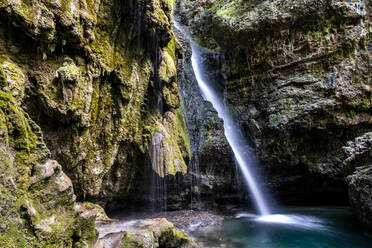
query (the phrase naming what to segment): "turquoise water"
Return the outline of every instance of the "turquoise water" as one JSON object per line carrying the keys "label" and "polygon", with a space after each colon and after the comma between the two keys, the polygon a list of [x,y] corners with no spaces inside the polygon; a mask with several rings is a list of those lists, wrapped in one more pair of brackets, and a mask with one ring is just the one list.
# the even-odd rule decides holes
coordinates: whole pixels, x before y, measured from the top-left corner
{"label": "turquoise water", "polygon": [[201,242],[202,247],[250,248],[372,248],[372,236],[368,235],[361,225],[357,222],[351,209],[346,207],[318,207],[316,208],[291,208],[280,210],[280,214],[277,214],[262,218],[258,215],[247,212],[240,212],[231,217],[226,218],[221,229],[203,231],[202,229],[196,230],[191,234]]}
{"label": "turquoise water", "polygon": [[355,220],[355,217],[350,208],[294,208],[281,211],[285,215],[275,215],[270,219],[261,219],[255,215],[248,213],[239,213],[232,218],[225,221],[222,231],[222,243],[231,244],[227,247],[274,248],[365,248],[372,248],[372,237],[367,234]]}

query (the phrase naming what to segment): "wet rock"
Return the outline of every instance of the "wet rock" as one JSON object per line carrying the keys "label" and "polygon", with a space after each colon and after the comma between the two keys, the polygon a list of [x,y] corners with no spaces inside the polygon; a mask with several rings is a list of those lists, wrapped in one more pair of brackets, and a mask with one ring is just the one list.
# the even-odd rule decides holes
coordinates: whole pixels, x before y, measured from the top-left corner
{"label": "wet rock", "polygon": [[187,166],[186,162],[190,156],[190,147],[188,135],[188,131],[184,123],[182,113],[177,113],[177,117],[173,112],[167,112],[162,122],[157,123],[156,130],[152,135],[150,151],[150,155],[153,171],[157,173],[162,178],[169,175],[174,175],[178,172],[185,174],[187,171]]}
{"label": "wet rock", "polygon": [[40,165],[40,164],[35,165],[34,170],[33,176],[31,178],[31,184],[34,184],[44,179],[52,176],[55,172],[55,170],[58,166],[58,165],[57,161],[51,160],[49,160],[44,163]]}
{"label": "wet rock", "polygon": [[349,172],[353,171],[355,167],[359,167],[365,165],[371,164],[372,162],[372,132],[370,132],[358,137],[357,137],[352,141],[347,142],[347,146],[343,147],[344,150],[346,154],[346,158],[344,161],[345,166],[347,171]]}
{"label": "wet rock", "polygon": [[80,216],[85,219],[89,219],[94,218],[96,222],[110,222],[112,221],[106,214],[104,210],[101,206],[89,202],[85,202],[81,203],[82,202],[77,202],[74,206],[74,208],[75,212],[79,213]]}
{"label": "wet rock", "polygon": [[229,213],[220,213],[211,211],[199,210],[182,210],[178,211],[167,212],[166,215],[167,219],[174,223],[175,227],[193,237],[198,245],[197,247],[215,248],[216,247],[225,247],[221,243],[221,234],[223,227],[224,220],[229,217]]}
{"label": "wet rock", "polygon": [[372,165],[366,165],[368,166],[357,167],[355,171],[352,175],[348,176],[347,179],[349,187],[349,196],[350,202],[356,212],[357,217],[361,223],[362,223],[372,231]]}
{"label": "wet rock", "polygon": [[172,248],[181,247],[194,247],[194,243],[191,239],[181,232],[174,228],[172,223],[163,218],[154,218],[150,219],[145,219],[120,222],[116,222],[109,224],[97,226],[100,234],[97,242],[94,248],[130,247],[144,247],[142,248],[153,247],[156,242],[159,247],[168,247]]}
{"label": "wet rock", "polygon": [[[143,1],[130,1],[124,5],[116,1],[89,1],[81,0],[51,1],[38,0],[34,1],[0,1],[0,162],[0,224],[1,228],[0,246],[25,247],[37,245],[46,246],[53,244],[59,247],[88,247],[96,238],[94,219],[106,220],[103,209],[85,202],[77,204],[75,199],[93,201],[104,206],[117,207],[116,203],[132,206],[131,200],[149,200],[143,189],[149,187],[143,172],[152,167],[149,161],[152,136],[158,126],[164,134],[164,152],[167,171],[173,176],[177,171],[185,173],[190,155],[187,129],[181,112],[177,87],[176,58],[179,54],[172,31],[171,7],[168,1],[159,0]],[[29,232],[32,237],[25,239]],[[3,206],[8,206],[8,214]]]}
{"label": "wet rock", "polygon": [[348,184],[349,200],[356,212],[358,219],[368,228],[372,231],[372,204],[371,200],[372,188],[372,133],[369,132],[359,137],[357,137],[352,141],[347,142],[347,146],[343,147],[346,154],[346,159],[344,160],[345,170],[349,175],[346,179]]}
{"label": "wet rock", "polygon": [[[251,137],[267,181],[272,191],[277,192],[280,200],[296,200],[300,196],[306,196],[307,201],[318,199],[327,200],[327,196],[331,195],[330,202],[341,201],[346,198],[345,167],[343,162],[346,157],[343,148],[347,142],[372,130],[371,107],[371,95],[367,89],[370,82],[370,58],[371,50],[370,29],[370,5],[362,1],[320,1],[316,0],[296,1],[240,1],[203,1],[197,2],[184,0],[179,2],[176,12],[183,23],[190,27],[191,34],[198,43],[218,53],[225,82],[225,100],[235,119],[244,129],[247,137]],[[309,191],[309,187],[320,190]],[[321,192],[326,193],[319,198]]]}
{"label": "wet rock", "polygon": [[[158,125],[164,135],[164,159],[167,173],[173,175],[177,172],[186,173],[189,156],[188,133],[182,115],[177,86],[176,64],[179,53],[172,31],[171,5],[166,1],[159,0],[143,1],[131,1],[124,6],[115,1],[44,1],[27,2],[17,1],[0,2],[0,64],[11,89],[22,107],[41,130],[43,139],[51,154],[51,159],[57,161],[71,180],[78,198],[82,200],[89,200],[113,207],[124,198],[139,198],[146,200],[140,184],[145,180],[144,171],[152,167],[149,161],[152,136]],[[63,189],[69,182],[62,176],[55,179]],[[43,176],[34,176],[35,182],[39,182]],[[49,177],[48,168],[44,177]]]}
{"label": "wet rock", "polygon": [[[124,232],[118,232],[116,233],[111,233],[107,234],[103,237],[99,239],[99,243],[95,244],[94,248],[119,248],[124,246],[121,244],[123,239],[124,238],[126,233]],[[141,245],[137,243],[134,244],[139,246],[136,247],[141,247]]]}
{"label": "wet rock", "polygon": [[[33,121],[21,106],[22,97],[20,93],[25,85],[24,76],[15,76],[21,73],[14,74],[15,66],[11,60],[1,58],[0,63],[0,149],[0,229],[0,247],[30,247],[55,245],[63,247],[89,243],[96,240],[94,223],[88,221],[81,225],[80,216],[74,212],[75,197],[71,181],[63,171],[60,165],[51,158],[51,154],[44,142],[40,127]],[[74,235],[73,239],[70,234]]]}
{"label": "wet rock", "polygon": [[[238,187],[236,179],[236,172],[232,152],[224,134],[223,122],[218,116],[212,105],[203,99],[191,65],[191,48],[187,38],[185,36],[188,30],[179,30],[175,29],[176,36],[183,50],[183,59],[178,68],[180,81],[179,85],[181,97],[185,118],[189,132],[192,158],[190,164],[187,177],[182,180],[184,187],[192,196],[187,198],[192,200],[191,206],[198,207],[197,201],[208,202],[210,207],[217,203],[222,204],[229,202],[237,201],[238,197],[236,193]],[[209,77],[216,83],[217,87],[223,89],[219,84],[223,83],[219,75],[219,71],[217,54],[212,51],[205,51],[204,63],[211,69]],[[177,19],[181,18],[177,13]],[[170,193],[173,197],[176,193]],[[192,188],[189,191],[190,183]],[[174,199],[173,202],[179,202]]]}

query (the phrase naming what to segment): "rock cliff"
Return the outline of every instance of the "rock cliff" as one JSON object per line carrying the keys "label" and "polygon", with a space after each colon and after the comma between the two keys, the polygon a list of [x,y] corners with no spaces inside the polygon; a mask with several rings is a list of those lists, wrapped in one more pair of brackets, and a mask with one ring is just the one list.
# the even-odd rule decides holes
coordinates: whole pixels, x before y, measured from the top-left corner
{"label": "rock cliff", "polygon": [[157,177],[186,173],[190,155],[189,138],[180,106],[177,84],[176,64],[179,51],[172,31],[171,4],[164,0],[132,0],[123,2],[115,0],[33,0],[25,1],[1,0],[0,5],[0,131],[1,138],[0,183],[0,214],[1,224],[0,247],[17,247],[53,245],[57,247],[86,246],[95,240],[94,217],[84,219],[76,208],[76,201],[91,201],[109,207],[119,204],[127,206],[133,201],[143,201],[150,188],[146,174],[152,164]]}
{"label": "rock cliff", "polygon": [[[371,1],[311,0],[173,0],[0,0],[0,247],[90,247],[99,239],[94,220],[108,218],[100,206],[110,209],[118,207],[139,208],[161,201],[172,208],[192,207],[200,199],[209,205],[237,203],[240,183],[234,164],[234,157],[224,135],[223,125],[210,103],[204,101],[199,91],[190,62],[191,50],[184,33],[173,29],[172,11],[202,49],[204,62],[232,114],[252,143],[265,175],[266,186],[281,200],[290,203],[346,203],[347,193],[360,221],[368,226],[372,224],[371,181],[372,81],[372,29]],[[149,243],[161,242],[163,247],[194,246],[192,242],[174,228],[152,231]],[[143,241],[132,237],[124,229],[114,236],[120,245],[137,245]]]}
{"label": "rock cliff", "polygon": [[177,14],[181,22],[188,26],[191,34],[196,42],[212,51],[218,52],[225,81],[224,95],[226,103],[236,119],[246,131],[247,136],[252,138],[258,158],[261,162],[269,186],[280,200],[290,203],[345,203],[347,196],[347,187],[345,176],[354,171],[344,167],[348,155],[343,148],[348,142],[372,130],[371,59],[371,1],[308,0],[296,1],[284,1],[280,0],[268,1],[259,0],[255,1],[224,0],[216,1],[192,1],[184,0],[177,2]]}

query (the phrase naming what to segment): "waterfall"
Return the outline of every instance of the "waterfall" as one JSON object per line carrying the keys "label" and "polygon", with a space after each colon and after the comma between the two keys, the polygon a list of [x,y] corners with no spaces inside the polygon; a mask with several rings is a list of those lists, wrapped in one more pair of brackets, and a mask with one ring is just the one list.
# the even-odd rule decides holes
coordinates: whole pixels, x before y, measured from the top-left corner
{"label": "waterfall", "polygon": [[200,89],[204,99],[212,103],[219,116],[224,122],[225,135],[231,147],[243,176],[246,183],[253,197],[254,202],[258,210],[261,215],[269,215],[270,213],[269,209],[263,194],[260,189],[255,179],[254,171],[255,161],[253,151],[245,139],[240,127],[235,123],[226,106],[223,97],[215,90],[213,82],[209,80],[207,71],[204,63],[203,62],[203,56],[204,49],[196,45],[187,34],[180,25],[180,24],[175,21],[175,27],[185,34],[189,38],[192,51],[192,55],[191,59],[194,72]]}

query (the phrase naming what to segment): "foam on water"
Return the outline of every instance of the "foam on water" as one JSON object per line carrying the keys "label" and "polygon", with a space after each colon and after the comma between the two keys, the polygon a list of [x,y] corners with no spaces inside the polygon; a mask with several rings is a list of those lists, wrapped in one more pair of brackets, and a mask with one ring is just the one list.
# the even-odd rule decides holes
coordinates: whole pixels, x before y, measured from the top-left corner
{"label": "foam on water", "polygon": [[285,214],[287,215],[281,214],[259,215],[254,214],[250,213],[239,213],[235,215],[235,218],[248,218],[252,220],[260,223],[277,224],[300,227],[301,228],[318,230],[320,229],[324,230],[326,227],[326,223],[320,219],[312,216],[303,215],[295,214]]}
{"label": "foam on water", "polygon": [[291,225],[296,226],[313,229],[318,229],[324,226],[323,224],[325,224],[319,219],[311,216],[297,215],[288,215],[278,214],[274,214],[272,215],[260,216],[256,218],[256,221],[260,222],[273,223]]}

